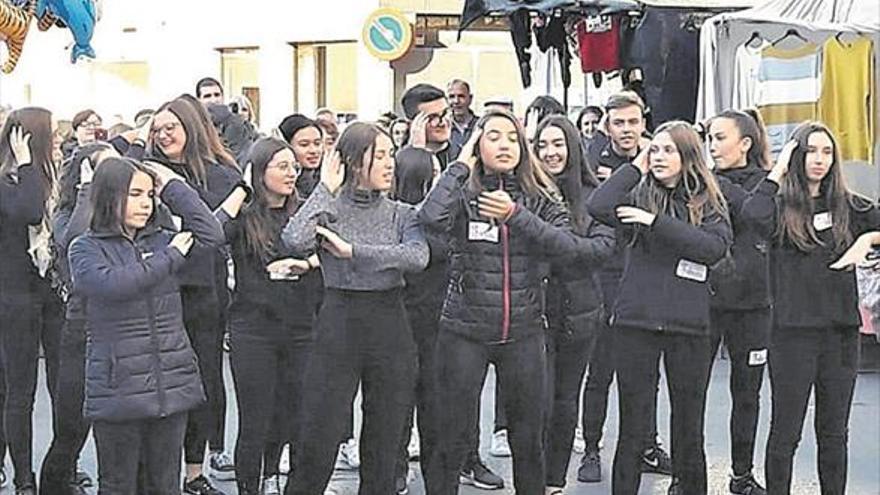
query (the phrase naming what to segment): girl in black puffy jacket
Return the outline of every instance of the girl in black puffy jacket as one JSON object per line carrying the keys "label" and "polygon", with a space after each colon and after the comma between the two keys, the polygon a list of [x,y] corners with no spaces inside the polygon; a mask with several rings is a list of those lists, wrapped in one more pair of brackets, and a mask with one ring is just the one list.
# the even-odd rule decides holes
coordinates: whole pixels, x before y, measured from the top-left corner
{"label": "girl in black puffy jacket", "polygon": [[610,225],[627,227],[626,262],[619,293],[609,321],[616,331],[615,356],[619,390],[620,413],[619,436],[614,462],[612,487],[614,495],[635,495],[640,483],[640,461],[643,440],[651,428],[650,416],[643,415],[655,402],[659,359],[663,353],[672,408],[673,482],[669,493],[706,494],[707,487],[703,432],[706,381],[709,375],[709,267],[723,258],[732,240],[726,204],[716,180],[704,163],[701,141],[688,123],[670,122],[658,128],[650,146],[636,158],[635,163],[622,166],[595,191],[588,203],[588,210],[599,220]]}
{"label": "girl in black puffy jacket", "polygon": [[[546,295],[546,314],[550,330],[547,335],[548,385],[548,410],[545,451],[547,475],[546,482],[548,494],[561,494],[564,487],[577,420],[581,384],[604,313],[602,295],[597,273],[601,259],[581,259],[569,256],[561,256],[552,260]],[[571,213],[571,225],[575,234],[588,239],[609,256],[613,253],[615,242],[613,229],[594,220],[586,210],[586,200],[598,184],[598,180],[584,158],[577,129],[563,116],[556,115],[545,118],[537,127],[534,148],[535,154],[544,170],[555,180]]]}
{"label": "girl in black puffy jacket", "polygon": [[448,408],[439,422],[444,433],[436,462],[440,462],[437,494],[457,494],[459,468],[468,449],[468,431],[471,426],[488,364],[493,362],[505,392],[503,396],[514,463],[514,485],[519,494],[543,494],[545,477],[542,434],[545,385],[544,315],[541,302],[544,254],[557,255],[581,251],[586,262],[600,257],[606,249],[571,234],[568,215],[550,178],[531,160],[524,131],[512,114],[496,110],[485,114],[457,160],[446,170],[420,210],[419,218],[428,229],[450,236],[450,281],[441,315],[437,349],[437,374],[442,377],[438,400]]}
{"label": "girl in black puffy jacket", "polygon": [[872,247],[880,245],[880,210],[869,200],[851,193],[844,184],[839,150],[830,129],[821,124],[808,121],[793,131],[790,142],[784,147],[773,169],[743,205],[743,216],[771,241],[771,283],[774,306],[769,348],[769,362],[772,403],[771,423],[765,458],[767,492],[772,495],[788,494],[790,490],[793,458],[799,442],[811,392],[815,389],[815,426],[818,449],[818,472],[822,494],[846,494],[848,422],[858,367],[858,329],[861,324],[855,271],[841,271],[864,261]]}

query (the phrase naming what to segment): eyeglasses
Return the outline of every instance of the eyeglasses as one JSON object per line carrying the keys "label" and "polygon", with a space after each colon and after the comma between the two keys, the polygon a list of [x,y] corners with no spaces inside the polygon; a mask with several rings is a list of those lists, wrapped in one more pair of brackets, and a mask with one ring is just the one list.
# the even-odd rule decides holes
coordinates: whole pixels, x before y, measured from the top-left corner
{"label": "eyeglasses", "polygon": [[442,113],[436,114],[431,114],[427,116],[427,123],[432,126],[437,126],[441,124],[441,122],[445,123],[449,117],[450,113],[450,109],[446,108]]}
{"label": "eyeglasses", "polygon": [[278,170],[284,174],[288,174],[292,172],[295,175],[300,175],[301,169],[301,165],[294,163],[285,161],[267,166],[267,168],[273,168]]}
{"label": "eyeglasses", "polygon": [[100,121],[96,121],[88,120],[81,123],[80,127],[91,129],[95,129],[101,126],[102,122]]}
{"label": "eyeglasses", "polygon": [[150,132],[152,136],[157,136],[164,132],[167,135],[171,135],[177,127],[181,126],[181,124],[177,122],[172,122],[159,127],[153,127]]}

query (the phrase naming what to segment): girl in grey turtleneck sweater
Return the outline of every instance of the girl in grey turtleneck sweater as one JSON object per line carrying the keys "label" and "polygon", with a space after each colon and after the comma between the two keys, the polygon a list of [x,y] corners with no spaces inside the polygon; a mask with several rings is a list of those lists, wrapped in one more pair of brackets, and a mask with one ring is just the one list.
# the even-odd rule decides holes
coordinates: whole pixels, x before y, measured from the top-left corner
{"label": "girl in grey turtleneck sweater", "polygon": [[322,166],[320,183],[281,234],[283,241],[292,249],[309,248],[320,242],[319,253],[326,291],[316,324],[316,342],[305,385],[303,428],[296,451],[288,493],[309,495],[323,492],[332,473],[338,440],[342,435],[350,416],[345,411],[360,381],[363,388],[363,428],[361,439],[360,493],[394,493],[395,456],[387,454],[396,451],[414,389],[416,350],[402,301],[403,273],[423,270],[428,263],[429,249],[411,206],[388,199],[384,194],[392,188],[394,173],[393,144],[388,134],[373,124],[353,123],[341,136],[335,153]]}

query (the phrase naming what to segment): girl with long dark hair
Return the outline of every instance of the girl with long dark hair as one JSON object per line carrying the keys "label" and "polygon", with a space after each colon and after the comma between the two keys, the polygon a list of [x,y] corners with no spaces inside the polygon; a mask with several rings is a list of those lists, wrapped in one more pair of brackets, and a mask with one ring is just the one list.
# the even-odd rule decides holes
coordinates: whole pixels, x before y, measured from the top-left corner
{"label": "girl with long dark hair", "polygon": [[1,361],[5,374],[5,406],[3,411],[8,445],[15,470],[14,482],[17,493],[32,494],[37,492],[32,466],[33,433],[32,429],[34,397],[36,392],[38,356],[40,345],[45,349],[47,385],[53,398],[56,388],[58,348],[63,317],[62,302],[52,288],[51,247],[49,220],[56,172],[53,156],[53,120],[50,111],[41,108],[29,107],[12,111],[0,132],[0,251],[4,254],[0,266],[0,319],[4,326],[0,340]]}
{"label": "girl with long dark hair", "polygon": [[[216,442],[216,436],[225,415],[225,392],[222,375],[222,341],[224,332],[222,314],[226,292],[226,259],[217,248],[197,248],[193,255],[194,261],[180,274],[182,281],[181,295],[183,303],[185,325],[199,362],[201,374],[208,400],[207,404],[190,412],[185,443],[187,471],[184,493],[197,495],[218,493],[202,473],[206,446],[210,447],[209,465],[213,477],[227,479],[235,474],[231,462]],[[201,199],[211,210],[215,210],[242,179],[234,162],[228,159],[219,161],[211,146],[209,133],[193,104],[185,99],[175,99],[162,105],[154,115],[148,153],[186,179],[188,185],[197,191]],[[215,444],[209,445],[213,437]]]}
{"label": "girl with long dark hair", "polygon": [[[180,462],[187,412],[205,400],[197,360],[185,331],[178,276],[194,243],[215,248],[223,243],[221,226],[197,194],[174,172],[158,164],[150,168],[129,158],[108,158],[98,167],[91,185],[90,199],[92,210],[89,230],[72,242],[69,255],[73,291],[87,302],[86,313],[88,337],[85,368],[85,417],[93,422],[99,465],[99,494],[135,493],[141,476],[146,493],[174,493],[180,490]],[[156,194],[173,214],[181,216],[187,231],[177,233],[160,224],[156,206]]]}
{"label": "girl with long dark hair", "polygon": [[346,409],[360,382],[363,390],[363,421],[359,494],[393,493],[397,450],[415,385],[416,349],[403,304],[404,273],[422,270],[428,264],[429,250],[412,207],[389,199],[385,195],[394,185],[394,157],[392,139],[375,124],[353,123],[346,128],[337,145],[337,150],[321,167],[321,181],[284,230],[283,241],[297,251],[312,249],[318,241],[325,288],[324,298],[315,327],[316,341],[305,380],[304,413],[299,447],[295,449],[293,474],[284,493],[310,495],[322,492],[330,479],[339,440],[350,421]]}
{"label": "girl with long dark hair", "polygon": [[744,200],[767,175],[769,150],[760,116],[756,111],[727,110],[712,118],[707,132],[710,154],[715,163],[715,172],[727,200],[734,237],[729,260],[712,271],[710,283],[713,289],[711,304],[711,351],[712,363],[722,337],[730,356],[730,390],[732,401],[730,424],[732,475],[729,488],[732,493],[758,495],[764,490],[752,474],[755,439],[757,431],[760,397],[765,367],[770,326],[769,252],[767,242],[760,232],[743,219],[741,208]]}
{"label": "girl with long dark hair", "polygon": [[707,493],[707,478],[703,440],[706,384],[710,368],[709,310],[710,296],[708,281],[709,267],[723,258],[732,241],[726,203],[715,178],[706,166],[699,137],[687,123],[675,121],[659,127],[649,147],[642,151],[632,164],[623,165],[597,189],[588,202],[588,211],[602,222],[615,227],[626,228],[626,263],[610,321],[616,332],[614,341],[620,417],[618,443],[614,461],[612,490],[615,495],[635,495],[639,489],[644,440],[652,428],[650,411],[654,406],[661,353],[663,357],[672,408],[672,460],[673,482],[669,493]]}
{"label": "girl with long dark hair", "polygon": [[597,272],[601,263],[614,252],[615,239],[613,229],[594,220],[586,210],[586,200],[599,184],[591,168],[586,165],[577,129],[562,115],[553,115],[546,118],[538,125],[533,150],[544,171],[553,178],[571,215],[571,227],[575,234],[584,238],[596,247],[590,257],[563,256],[552,260],[546,292],[546,313],[549,329],[547,336],[548,403],[549,407],[545,434],[546,482],[548,494],[561,494],[564,488],[578,417],[580,390],[589,357],[596,339],[604,312],[602,297]]}
{"label": "girl with long dark hair", "polygon": [[844,183],[839,149],[831,131],[821,123],[807,122],[793,131],[790,141],[782,150],[773,169],[743,206],[743,215],[767,236],[771,244],[771,283],[774,307],[769,347],[769,362],[772,404],[771,423],[765,458],[767,493],[776,495],[789,493],[792,476],[792,462],[799,442],[811,392],[815,389],[815,424],[818,447],[818,471],[822,493],[846,494],[848,422],[858,367],[858,331],[860,320],[855,272],[842,270],[863,262],[872,248],[880,244],[880,211],[874,203],[849,191]]}
{"label": "girl with long dark hair", "polygon": [[236,479],[240,494],[279,493],[279,468],[280,446],[289,442],[296,447],[294,437],[300,412],[302,382],[312,339],[311,295],[301,276],[318,267],[317,258],[307,253],[295,253],[286,249],[280,238],[282,230],[300,206],[295,187],[299,167],[289,146],[279,139],[263,138],[252,144],[244,170],[252,184],[253,198],[243,207],[245,196],[243,189],[236,189],[222,205],[225,231],[235,265],[235,287],[230,310],[231,364],[238,405],[239,432],[236,444]]}
{"label": "girl with long dark hair", "polygon": [[[545,386],[544,320],[540,299],[543,274],[540,261],[547,255],[575,254],[580,243],[568,228],[569,218],[552,180],[531,160],[524,131],[517,119],[507,111],[493,110],[482,117],[456,162],[446,169],[420,210],[419,217],[427,229],[450,238],[450,282],[441,314],[437,347],[437,374],[441,377],[438,403],[446,407],[439,425],[443,433],[439,453],[435,455],[439,477],[434,494],[457,494],[459,471],[470,447],[469,432],[477,413],[480,394],[488,364],[494,364],[504,393],[502,398],[507,416],[514,464],[514,484],[518,493],[542,493],[546,487],[542,433]],[[586,243],[581,250],[586,258],[595,247]]]}

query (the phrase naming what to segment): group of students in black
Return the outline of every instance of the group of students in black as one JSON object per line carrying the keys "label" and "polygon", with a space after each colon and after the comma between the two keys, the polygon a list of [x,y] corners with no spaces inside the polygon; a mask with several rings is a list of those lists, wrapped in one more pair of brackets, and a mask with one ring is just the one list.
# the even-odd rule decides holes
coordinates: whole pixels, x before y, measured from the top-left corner
{"label": "group of students in black", "polygon": [[[647,139],[641,99],[626,91],[609,98],[602,122],[589,138],[567,118],[543,107],[524,125],[506,108],[489,108],[466,126],[468,136],[449,147],[449,106],[442,90],[421,84],[405,93],[402,104],[412,122],[408,144],[398,149],[388,131],[375,123],[352,122],[329,149],[319,122],[295,113],[278,125],[281,138],[259,137],[238,160],[227,150],[203,102],[187,94],[162,105],[142,129],[121,141],[80,145],[57,172],[53,162],[53,118],[44,108],[13,110],[0,133],[0,248],[3,252],[0,312],[5,390],[4,421],[15,468],[16,494],[38,493],[31,465],[31,421],[39,344],[45,348],[53,410],[53,442],[41,468],[41,493],[75,493],[76,461],[91,427],[97,445],[100,494],[180,493],[182,452],[186,466],[183,493],[219,494],[202,473],[205,451],[223,451],[222,328],[228,328],[239,422],[233,472],[240,494],[269,493],[266,480],[277,480],[282,447],[292,452],[285,494],[323,494],[333,471],[338,444],[349,436],[352,399],[362,389],[360,494],[405,493],[407,444],[415,408],[420,440],[420,461],[427,494],[454,494],[474,445],[481,391],[489,363],[494,364],[507,423],[517,494],[563,494],[580,409],[587,446],[579,469],[590,482],[601,479],[599,444],[610,382],[617,375],[620,420],[612,473],[613,494],[636,494],[645,463],[657,462],[656,405],[661,354],[671,403],[671,495],[708,492],[703,433],[706,394],[714,356],[722,337],[731,355],[731,493],[750,495],[789,493],[793,459],[813,388],[822,493],[845,493],[848,418],[856,376],[859,316],[854,270],[880,242],[880,212],[874,203],[845,189],[835,136],[821,123],[803,123],[772,165],[759,115],[727,110],[709,121],[706,143],[688,122],[665,122]],[[770,368],[773,412],[765,462],[766,491],[752,475],[760,389],[766,362]],[[227,295],[227,256],[234,267],[234,289]]]}

